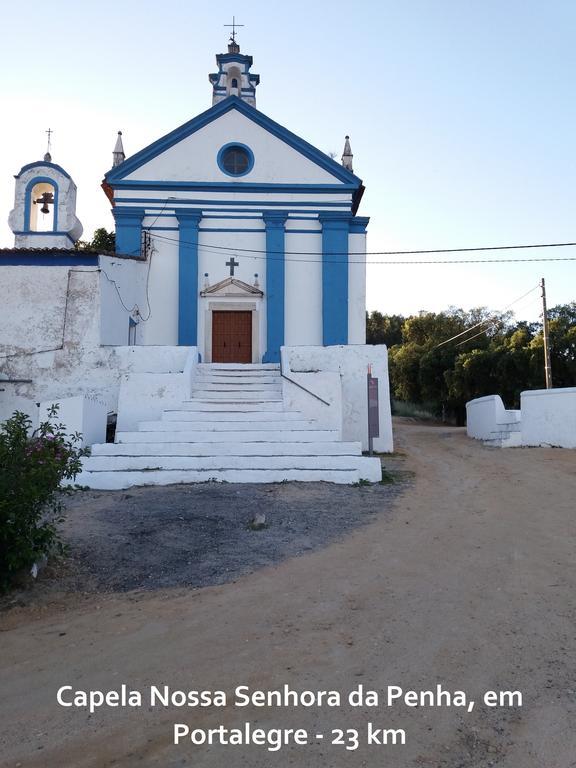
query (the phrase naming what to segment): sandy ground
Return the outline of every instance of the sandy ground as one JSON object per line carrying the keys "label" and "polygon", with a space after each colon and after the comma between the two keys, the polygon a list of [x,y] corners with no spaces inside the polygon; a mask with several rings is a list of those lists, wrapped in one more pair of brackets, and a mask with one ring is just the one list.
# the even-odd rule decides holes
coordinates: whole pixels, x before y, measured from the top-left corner
{"label": "sandy ground", "polygon": [[[2,766],[104,768],[108,766],[187,766],[268,768],[278,766],[388,766],[395,768],[568,768],[576,765],[576,567],[576,453],[554,449],[492,450],[466,438],[460,429],[397,423],[397,447],[407,452],[406,467],[415,472],[415,481],[394,501],[394,508],[324,549],[287,560],[224,585],[206,588],[80,596],[54,604],[9,611],[0,620],[0,737]],[[79,689],[112,689],[124,682],[141,691],[151,684],[167,684],[176,689],[222,689],[230,694],[238,683],[269,690],[287,683],[296,690],[350,689],[359,685],[380,691],[390,684],[418,690],[436,686],[466,690],[478,703],[472,713],[452,708],[253,708],[150,710],[102,708],[91,716],[85,711],[59,708],[54,700],[57,687],[68,683]],[[261,747],[198,747],[172,744],[172,723],[181,722],[196,727],[240,727],[247,719],[259,727],[304,727],[327,738],[271,754]],[[369,746],[364,743],[367,721],[378,727],[406,729],[406,746]],[[521,690],[524,706],[491,710],[479,703],[485,690]],[[331,728],[359,728],[363,742],[355,752],[329,743]]]}

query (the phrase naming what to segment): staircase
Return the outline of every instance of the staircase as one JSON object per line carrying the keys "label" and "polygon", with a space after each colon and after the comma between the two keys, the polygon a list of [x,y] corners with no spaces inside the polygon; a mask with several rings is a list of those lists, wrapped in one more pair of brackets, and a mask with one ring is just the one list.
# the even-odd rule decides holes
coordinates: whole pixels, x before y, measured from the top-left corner
{"label": "staircase", "polygon": [[490,447],[496,447],[500,448],[507,447],[519,447],[522,445],[521,424],[519,421],[498,423],[495,430],[492,431],[490,438],[484,440],[484,444]]}
{"label": "staircase", "polygon": [[161,420],[140,422],[136,432],[117,432],[115,443],[92,445],[91,456],[83,460],[83,470],[75,482],[96,489],[121,489],[139,485],[159,485],[213,481],[245,483],[269,483],[287,481],[324,481],[349,484],[364,480],[376,482],[381,480],[380,459],[362,457],[360,442],[341,442],[339,431],[322,429],[315,421],[296,411],[285,411],[282,393],[282,380],[278,365],[200,364],[192,386],[191,399],[182,402],[176,409],[164,409]]}

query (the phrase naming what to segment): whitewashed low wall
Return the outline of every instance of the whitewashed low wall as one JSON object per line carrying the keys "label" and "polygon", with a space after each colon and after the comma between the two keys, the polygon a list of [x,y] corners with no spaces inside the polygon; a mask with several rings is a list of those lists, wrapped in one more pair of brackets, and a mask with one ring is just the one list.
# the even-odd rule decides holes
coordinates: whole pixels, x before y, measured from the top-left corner
{"label": "whitewashed low wall", "polygon": [[[322,403],[313,404],[314,398],[308,395],[309,404],[307,412],[315,418],[340,420],[342,441],[360,441],[364,450],[368,448],[367,383],[367,366],[372,365],[372,373],[379,381],[380,420],[379,425],[380,437],[374,439],[374,450],[380,452],[391,452],[393,448],[387,349],[385,345],[347,345],[343,346],[302,346],[282,348],[282,366],[285,373],[312,390],[335,408],[329,417]],[[294,394],[295,387],[284,384],[285,396],[303,399],[306,394],[298,395]],[[341,405],[338,409],[338,379],[341,392]]]}
{"label": "whitewashed low wall", "polygon": [[[54,424],[63,424],[67,435],[70,437],[76,433],[81,433],[82,437],[80,445],[83,447],[106,441],[107,412],[107,404],[96,396],[79,396],[56,401],[40,403],[39,412],[39,422],[49,421]],[[54,418],[50,418],[48,414],[53,405],[58,405],[58,412]]]}
{"label": "whitewashed low wall", "polygon": [[[51,403],[79,395],[96,396],[105,403],[108,412],[117,412],[121,382],[129,375],[173,374],[177,376],[185,371],[190,359],[197,355],[197,347],[172,346],[130,346],[108,347],[95,346],[85,348],[81,357],[76,350],[67,348],[52,352],[39,353],[33,356],[12,359],[5,373],[0,365],[0,422],[9,418],[16,409],[28,413],[35,429],[38,424],[39,414],[38,403]],[[32,379],[31,383],[1,383],[2,373],[5,378]]]}
{"label": "whitewashed low wall", "polygon": [[185,349],[187,353],[185,363],[180,362],[171,372],[152,371],[132,373],[122,376],[118,401],[117,431],[136,431],[139,421],[149,421],[161,418],[163,410],[178,406],[191,395],[191,384],[196,372],[198,357],[197,347],[166,348],[167,349]]}
{"label": "whitewashed low wall", "polygon": [[469,401],[466,405],[467,419],[467,433],[469,437],[485,440],[494,437],[493,433],[502,425],[520,422],[520,410],[506,410],[500,395],[490,395]]}
{"label": "whitewashed low wall", "polygon": [[521,405],[522,419],[521,424],[522,444],[528,446],[553,446],[567,448],[576,448],[576,388],[557,388],[559,389],[525,391],[521,393]]}

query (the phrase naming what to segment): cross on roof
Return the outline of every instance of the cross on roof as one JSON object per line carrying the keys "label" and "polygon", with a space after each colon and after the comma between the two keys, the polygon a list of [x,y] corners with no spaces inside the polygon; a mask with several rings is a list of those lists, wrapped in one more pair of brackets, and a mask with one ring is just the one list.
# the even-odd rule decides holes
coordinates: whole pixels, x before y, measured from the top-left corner
{"label": "cross on roof", "polygon": [[233,20],[232,24],[226,24],[222,26],[228,27],[232,27],[231,42],[234,43],[236,42],[235,36],[236,34],[236,27],[242,27],[246,25],[241,24],[237,24],[235,21],[235,16],[233,16]]}
{"label": "cross on roof", "polygon": [[47,151],[49,154],[51,147],[51,136],[53,132],[50,128],[45,132],[47,135]]}
{"label": "cross on roof", "polygon": [[239,263],[235,261],[234,256],[232,256],[229,261],[226,262],[226,267],[227,265],[230,269],[230,276],[234,276],[235,272],[234,271],[235,267],[239,266]]}

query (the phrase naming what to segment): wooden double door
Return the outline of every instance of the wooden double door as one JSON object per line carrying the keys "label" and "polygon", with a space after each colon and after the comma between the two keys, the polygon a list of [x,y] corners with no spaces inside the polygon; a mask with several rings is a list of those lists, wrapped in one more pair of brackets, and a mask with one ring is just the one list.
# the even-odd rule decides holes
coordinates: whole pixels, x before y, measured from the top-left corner
{"label": "wooden double door", "polygon": [[219,363],[252,363],[252,311],[212,311],[212,362]]}

